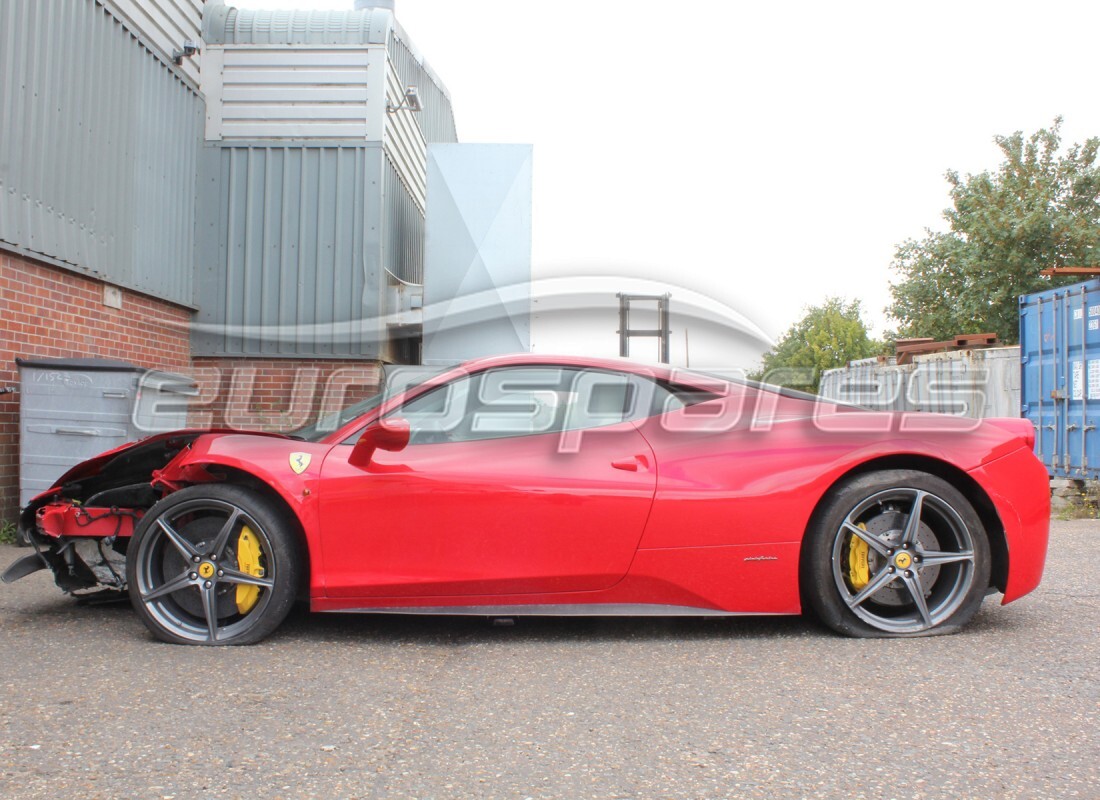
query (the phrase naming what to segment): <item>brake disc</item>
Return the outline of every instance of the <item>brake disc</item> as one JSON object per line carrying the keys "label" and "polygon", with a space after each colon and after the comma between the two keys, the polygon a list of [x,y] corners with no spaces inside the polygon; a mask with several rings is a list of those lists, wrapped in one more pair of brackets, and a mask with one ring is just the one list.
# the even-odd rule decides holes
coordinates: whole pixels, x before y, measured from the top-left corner
{"label": "brake disc", "polygon": [[[868,584],[872,577],[888,566],[885,557],[869,547],[866,542],[853,534],[849,546],[849,581],[856,592]],[[900,547],[908,514],[897,509],[887,507],[858,526],[893,546]],[[873,602],[890,606],[904,606],[912,603],[912,598],[903,584],[897,579],[878,590],[873,597]],[[917,542],[924,550],[939,550],[939,542],[931,528],[922,521],[917,531]],[[925,596],[929,595],[941,568],[934,565],[918,569],[918,576]],[[865,558],[866,573],[859,567]]]}

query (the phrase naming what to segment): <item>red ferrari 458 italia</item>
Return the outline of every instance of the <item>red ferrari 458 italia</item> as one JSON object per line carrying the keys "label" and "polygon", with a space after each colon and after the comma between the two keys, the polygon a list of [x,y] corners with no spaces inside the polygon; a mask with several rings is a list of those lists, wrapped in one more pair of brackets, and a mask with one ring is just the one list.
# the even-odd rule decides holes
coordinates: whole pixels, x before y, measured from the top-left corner
{"label": "red ferrari 458 italia", "polygon": [[1049,535],[1049,497],[1046,471],[1032,452],[1034,432],[1028,421],[872,411],[770,386],[613,360],[522,355],[476,360],[417,381],[391,379],[377,396],[287,435],[193,430],[157,435],[98,456],[73,468],[23,510],[19,526],[36,551],[8,567],[6,582],[47,567],[65,591],[127,590],[136,611],[154,635],[168,642],[214,645],[253,643],[274,632],[298,596],[307,596],[313,611],[485,615],[676,615],[813,614],[834,630],[852,636],[916,636],[956,631],[974,616],[985,596],[998,590],[1005,604],[1033,590],[1040,581]]}

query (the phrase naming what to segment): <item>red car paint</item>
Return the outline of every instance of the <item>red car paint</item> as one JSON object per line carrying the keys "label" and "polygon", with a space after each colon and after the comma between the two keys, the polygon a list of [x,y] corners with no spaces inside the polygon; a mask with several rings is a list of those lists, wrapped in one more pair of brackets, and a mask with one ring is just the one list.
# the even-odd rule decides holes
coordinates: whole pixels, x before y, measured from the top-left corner
{"label": "red car paint", "polygon": [[70,537],[99,537],[103,538],[111,536],[128,537],[132,535],[136,521],[141,516],[141,512],[121,512],[116,509],[93,507],[75,506],[67,502],[57,502],[40,507],[35,514],[38,531],[45,535],[53,538]]}
{"label": "red car paint", "polygon": [[[1004,603],[1020,597],[1038,585],[1047,547],[1049,504],[1045,471],[1031,452],[1026,428],[1011,421],[981,422],[951,417],[866,412],[740,384],[725,386],[703,377],[617,361],[524,355],[472,361],[395,398],[315,443],[277,436],[219,432],[196,435],[152,479],[164,490],[201,482],[251,480],[277,493],[303,533],[309,551],[311,604],[318,611],[435,608],[651,605],[737,613],[798,613],[800,548],[816,508],[838,482],[854,471],[901,464],[940,470],[976,487],[995,512],[1005,539]],[[584,431],[574,452],[561,452],[561,433],[411,445],[398,452],[376,451],[365,466],[352,465],[353,442],[367,425],[399,408],[405,400],[461,376],[493,368],[540,364],[609,370],[674,381],[714,393],[712,399],[664,414]],[[125,447],[73,469],[57,486],[98,473],[125,451]]]}

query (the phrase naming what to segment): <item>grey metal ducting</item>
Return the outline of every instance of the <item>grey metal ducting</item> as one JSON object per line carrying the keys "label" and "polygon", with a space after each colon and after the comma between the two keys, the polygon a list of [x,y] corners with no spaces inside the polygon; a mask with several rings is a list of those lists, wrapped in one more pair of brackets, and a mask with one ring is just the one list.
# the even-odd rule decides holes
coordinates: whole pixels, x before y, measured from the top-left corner
{"label": "grey metal ducting", "polygon": [[384,44],[394,23],[392,9],[378,7],[348,10],[301,10],[241,9],[218,2],[207,3],[203,21],[203,37],[207,44],[238,45],[353,45]]}
{"label": "grey metal ducting", "polygon": [[394,0],[355,0],[354,5],[355,10],[364,10],[372,8],[381,8],[388,9],[392,11],[396,8]]}

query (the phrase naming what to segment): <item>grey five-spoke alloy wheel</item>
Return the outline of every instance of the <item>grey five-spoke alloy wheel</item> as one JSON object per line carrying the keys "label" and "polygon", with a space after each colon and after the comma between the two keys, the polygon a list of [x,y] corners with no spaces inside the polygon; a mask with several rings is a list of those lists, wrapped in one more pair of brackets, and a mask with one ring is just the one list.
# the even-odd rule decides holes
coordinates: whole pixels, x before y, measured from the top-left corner
{"label": "grey five-spoke alloy wheel", "polygon": [[987,534],[973,506],[958,489],[939,477],[913,470],[887,470],[858,476],[837,488],[817,515],[803,550],[802,579],[804,600],[824,623],[842,634],[864,637],[926,636],[957,631],[977,613],[989,585],[991,564]]}
{"label": "grey five-spoke alloy wheel", "polygon": [[217,484],[202,484],[175,492],[154,505],[141,521],[126,554],[130,601],[149,630],[162,641],[185,644],[232,645],[255,643],[268,635],[284,620],[294,601],[302,571],[297,537],[274,505],[264,496],[246,488]]}

